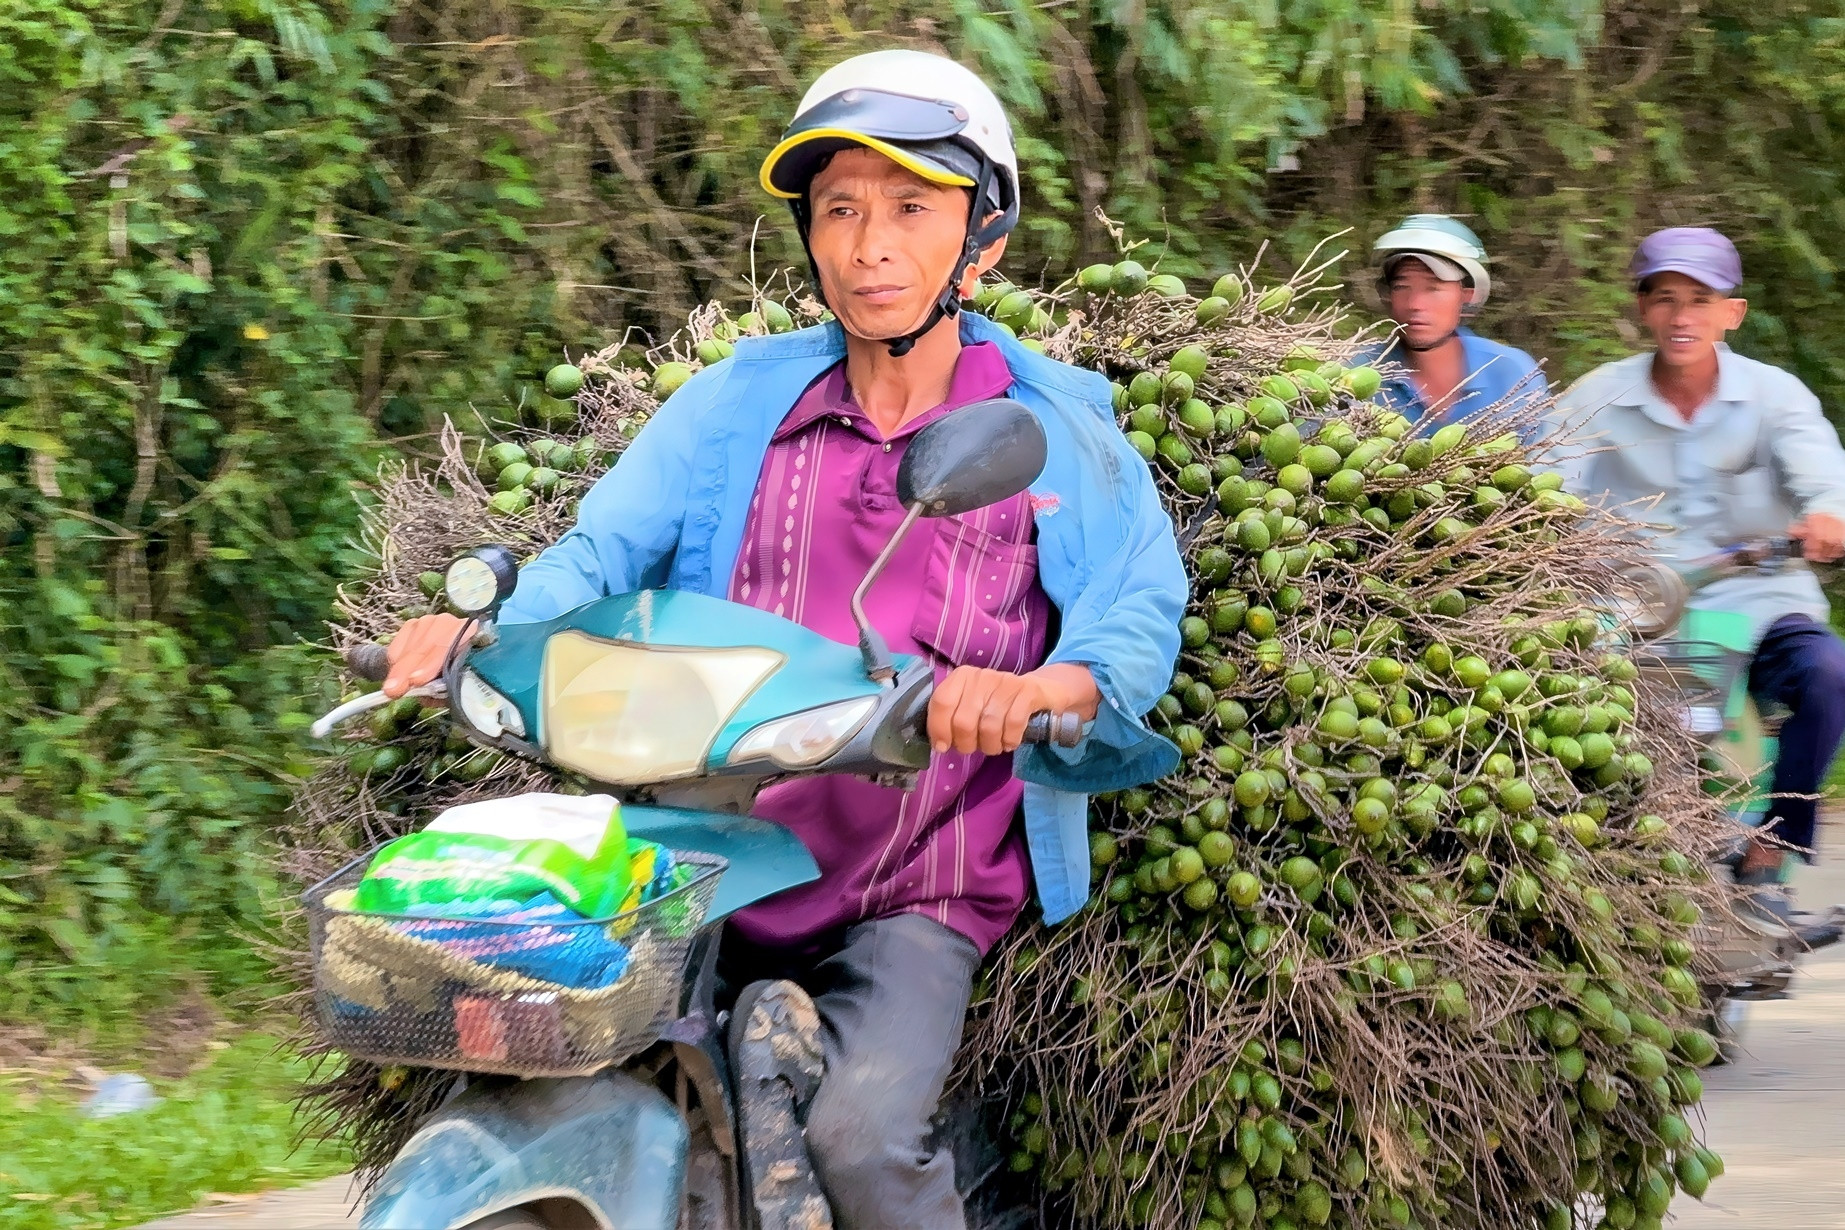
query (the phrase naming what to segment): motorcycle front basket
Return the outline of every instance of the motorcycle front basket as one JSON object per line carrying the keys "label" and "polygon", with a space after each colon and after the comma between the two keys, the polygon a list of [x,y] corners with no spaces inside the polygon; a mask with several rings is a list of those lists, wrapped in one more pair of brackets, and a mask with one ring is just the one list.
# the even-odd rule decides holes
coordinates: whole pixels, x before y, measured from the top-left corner
{"label": "motorcycle front basket", "polygon": [[316,1010],[323,1037],[337,1050],[374,1063],[538,1077],[584,1075],[622,1062],[655,1042],[677,1012],[691,945],[708,912],[727,861],[701,852],[674,852],[675,865],[693,869],[684,883],[638,907],[609,918],[549,917],[540,922],[457,919],[363,912],[351,908],[352,895],[372,857],[363,855],[308,890],[303,899],[309,919]]}

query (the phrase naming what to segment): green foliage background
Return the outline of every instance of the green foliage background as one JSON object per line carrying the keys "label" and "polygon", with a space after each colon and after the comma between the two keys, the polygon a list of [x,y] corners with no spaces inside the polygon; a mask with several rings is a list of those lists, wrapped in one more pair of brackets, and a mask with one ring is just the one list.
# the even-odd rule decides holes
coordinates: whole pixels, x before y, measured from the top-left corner
{"label": "green foliage background", "polygon": [[[443,414],[515,413],[559,350],[593,348],[631,329],[658,336],[706,297],[744,298],[752,265],[766,273],[798,257],[779,208],[755,186],[755,168],[807,80],[833,59],[895,41],[946,48],[987,72],[1014,110],[1027,175],[1028,221],[1008,260],[1015,277],[1058,277],[1113,250],[1097,209],[1146,236],[1169,271],[1198,276],[1258,258],[1279,272],[1341,227],[1353,252],[1412,208],[1465,213],[1495,252],[1498,294],[1481,327],[1533,351],[1563,380],[1631,347],[1620,270],[1636,238],[1660,224],[1716,223],[1740,242],[1756,306],[1739,346],[1795,368],[1834,408],[1845,343],[1833,272],[1845,250],[1838,131],[1845,114],[1845,2],[1827,0],[1074,0],[1050,6],[1019,0],[641,0],[16,0],[0,8],[0,1006],[51,997],[81,1002],[130,965],[152,986],[149,937],[196,944],[260,911],[265,831],[283,809],[315,701],[307,651],[340,578],[361,563],[350,544],[355,498],[381,459],[420,447]],[[1362,260],[1346,263],[1355,299],[1376,304]]]}

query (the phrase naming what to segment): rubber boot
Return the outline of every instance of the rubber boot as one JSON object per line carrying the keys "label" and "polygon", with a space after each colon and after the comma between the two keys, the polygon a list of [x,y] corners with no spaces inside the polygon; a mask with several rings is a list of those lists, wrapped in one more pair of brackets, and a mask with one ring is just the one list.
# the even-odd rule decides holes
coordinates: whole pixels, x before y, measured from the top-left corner
{"label": "rubber boot", "polygon": [[810,997],[792,981],[750,983],[739,996],[730,1020],[729,1043],[735,1063],[747,1182],[759,1230],[832,1230],[831,1211],[813,1170],[800,1120],[825,1071],[818,1013]]}

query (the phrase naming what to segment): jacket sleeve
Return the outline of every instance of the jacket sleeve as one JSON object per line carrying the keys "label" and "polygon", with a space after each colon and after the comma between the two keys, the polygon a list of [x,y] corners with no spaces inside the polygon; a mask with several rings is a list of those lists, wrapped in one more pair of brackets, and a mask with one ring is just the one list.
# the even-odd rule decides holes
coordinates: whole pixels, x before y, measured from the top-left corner
{"label": "jacket sleeve", "polygon": [[1120,789],[1166,775],[1178,764],[1178,749],[1148,729],[1141,720],[1168,686],[1179,648],[1178,625],[1190,590],[1169,517],[1162,507],[1148,469],[1110,424],[1113,438],[1102,445],[1117,499],[1108,501],[1108,516],[1121,520],[1084,535],[1086,542],[1112,544],[1106,555],[1088,560],[1082,587],[1062,608],[1062,635],[1047,661],[1089,665],[1103,697],[1098,716],[1078,748],[1026,747],[1015,757],[1015,774],[1028,782],[1086,793]]}
{"label": "jacket sleeve", "polygon": [[631,591],[662,580],[679,541],[702,409],[722,376],[722,366],[703,370],[660,407],[620,456],[615,466],[595,483],[579,504],[577,524],[521,571],[517,589],[501,613],[504,623],[525,623],[546,620],[607,595]]}
{"label": "jacket sleeve", "polygon": [[1834,428],[1824,416],[1817,398],[1797,379],[1790,376],[1786,378],[1783,398],[1774,415],[1770,442],[1781,481],[1803,514],[1821,513],[1845,519],[1845,451]]}

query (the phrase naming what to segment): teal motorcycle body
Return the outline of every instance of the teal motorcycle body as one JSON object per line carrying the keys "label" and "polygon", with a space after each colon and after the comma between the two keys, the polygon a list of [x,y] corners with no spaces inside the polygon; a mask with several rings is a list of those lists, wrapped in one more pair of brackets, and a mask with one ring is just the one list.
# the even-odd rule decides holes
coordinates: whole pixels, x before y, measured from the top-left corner
{"label": "teal motorcycle body", "polygon": [[[787,828],[742,814],[764,779],[804,769],[777,761],[773,743],[751,753],[746,737],[798,717],[846,710],[847,721],[830,730],[838,746],[803,770],[902,778],[928,762],[922,725],[934,675],[925,662],[898,656],[892,687],[867,679],[858,651],[763,611],[691,593],[645,591],[603,598],[546,622],[497,627],[489,644],[453,658],[447,676],[453,719],[474,741],[577,770],[616,790],[645,784],[654,798],[675,798],[674,785],[710,807],[627,801],[621,814],[629,835],[725,859],[680,1012],[663,1039],[681,1069],[698,1077],[708,1125],[730,1119],[711,985],[716,933],[730,913],[818,876],[812,855]],[[544,1226],[544,1209],[604,1230],[673,1230],[680,1225],[694,1143],[684,1113],[642,1074],[610,1069],[585,1077],[533,1080],[469,1077],[462,1092],[426,1121],[372,1189],[361,1219],[362,1230],[459,1230],[513,1209],[529,1219],[509,1226]],[[735,1213],[713,1208],[708,1225],[726,1227]],[[720,1130],[704,1150],[722,1156],[728,1141]]]}
{"label": "teal motorcycle body", "polygon": [[1710,687],[1705,726],[1699,731],[1708,735],[1707,747],[1722,778],[1746,787],[1731,800],[1731,815],[1751,828],[1760,823],[1766,810],[1778,745],[1774,723],[1764,717],[1748,692],[1747,675],[1753,649],[1752,622],[1739,612],[1691,606],[1682,620],[1675,648],[1689,659],[1687,663]]}

